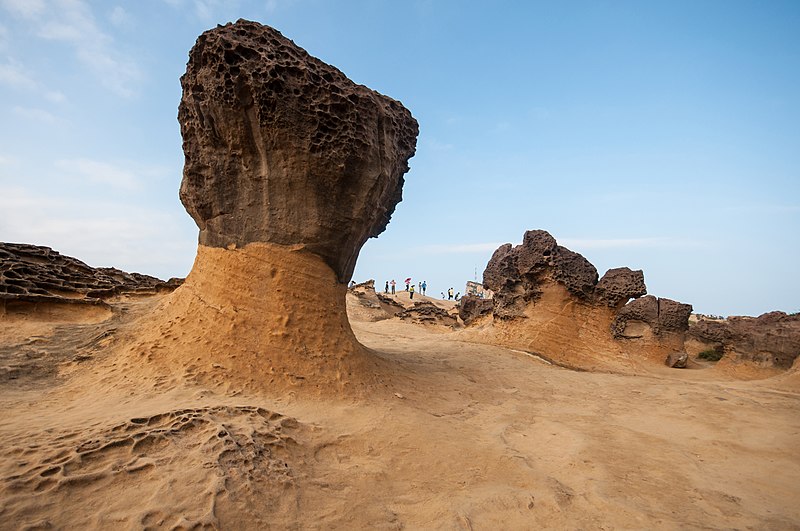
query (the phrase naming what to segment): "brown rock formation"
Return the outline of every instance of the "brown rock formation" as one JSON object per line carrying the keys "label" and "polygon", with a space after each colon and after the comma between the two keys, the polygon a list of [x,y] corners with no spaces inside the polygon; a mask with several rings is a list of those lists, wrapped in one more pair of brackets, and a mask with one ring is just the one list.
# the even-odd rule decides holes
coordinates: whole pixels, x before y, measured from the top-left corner
{"label": "brown rock formation", "polygon": [[556,240],[544,230],[527,231],[520,246],[503,245],[493,255],[484,272],[484,286],[494,292],[491,330],[475,331],[483,338],[476,338],[522,349],[559,364],[583,369],[624,370],[631,369],[645,359],[661,364],[671,354],[681,352],[692,306],[650,296],[642,297],[646,292],[643,273],[625,268],[610,269],[599,281],[596,269],[583,256],[557,244]]}
{"label": "brown rock formation", "polygon": [[416,302],[410,307],[395,315],[402,320],[420,324],[438,324],[452,327],[457,325],[457,321],[455,317],[447,312],[447,310],[439,307],[427,301]]}
{"label": "brown rock formation", "polygon": [[626,267],[622,267],[608,270],[605,275],[601,278],[595,287],[595,295],[598,301],[602,302],[613,308],[619,308],[633,298],[641,297],[647,293],[646,287],[644,281],[644,273],[640,270],[632,270]]}
{"label": "brown rock formation", "polygon": [[[383,231],[402,193],[403,177],[415,148],[417,123],[401,103],[348,80],[339,70],[312,57],[273,28],[242,20],[202,33],[190,53],[179,111],[185,162],[180,198],[200,229],[197,259],[185,283],[152,317],[153,339],[131,349],[131,353],[178,371],[188,363],[215,367],[213,372],[199,372],[208,383],[276,388],[300,384],[323,391],[351,388],[363,389],[377,381],[376,370],[380,362],[358,343],[347,320],[345,297],[358,252],[365,241]],[[172,338],[165,355],[155,356],[165,338]]]}
{"label": "brown rock formation", "polygon": [[492,299],[485,299],[470,295],[464,295],[459,302],[459,316],[466,326],[483,316],[491,313],[493,305]]}
{"label": "brown rock formation", "polygon": [[94,268],[77,259],[63,255],[48,247],[32,245],[0,242],[0,302],[3,312],[34,311],[45,308],[48,304],[103,306],[103,300],[117,295],[134,293],[147,294],[173,290],[182,283],[182,279],[171,279],[166,282],[154,277],[137,273],[129,273],[113,268]]}
{"label": "brown rock formation", "polygon": [[612,334],[616,339],[627,338],[640,338],[646,333],[658,335],[665,332],[685,332],[689,327],[688,321],[692,311],[692,306],[671,300],[648,295],[631,301],[619,310],[611,327]]}
{"label": "brown rock formation", "polygon": [[726,359],[733,362],[751,362],[760,367],[782,369],[789,369],[800,355],[800,314],[787,315],[783,312],[770,312],[757,317],[734,316],[722,321],[702,319],[690,326],[687,341],[687,348],[691,354],[695,355],[705,350],[715,350],[723,352]]}
{"label": "brown rock formation", "polygon": [[182,83],[183,91],[179,112],[185,158],[184,176],[180,191],[181,199],[200,229],[199,243],[212,247],[244,246],[252,242],[296,245],[323,258],[344,284],[350,279],[359,250],[368,238],[382,233],[402,196],[403,174],[409,170],[407,162],[414,155],[418,125],[401,103],[350,81],[341,71],[316,59],[275,30],[254,22],[241,20],[203,33],[193,47]]}
{"label": "brown rock formation", "polygon": [[494,292],[494,315],[501,318],[521,317],[528,303],[536,301],[542,294],[541,286],[552,280],[562,285],[577,299],[590,300],[598,280],[597,270],[583,256],[557,244],[556,240],[544,230],[534,230],[525,232],[522,245],[511,248],[511,244],[506,244],[497,249],[490,260],[484,272],[484,286]]}

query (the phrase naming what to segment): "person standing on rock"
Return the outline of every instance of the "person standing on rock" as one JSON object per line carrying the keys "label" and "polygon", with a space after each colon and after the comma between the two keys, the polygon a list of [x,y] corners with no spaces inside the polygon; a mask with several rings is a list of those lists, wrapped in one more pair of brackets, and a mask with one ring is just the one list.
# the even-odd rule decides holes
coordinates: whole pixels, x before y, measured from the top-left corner
{"label": "person standing on rock", "polygon": [[392,279],[390,283],[391,287],[391,294],[394,295],[395,293],[395,289],[396,283],[394,279]]}
{"label": "person standing on rock", "polygon": [[386,281],[384,294],[388,294],[389,292],[389,281]]}
{"label": "person standing on rock", "polygon": [[448,289],[448,300],[452,300],[453,299],[453,295],[454,291],[452,287]]}
{"label": "person standing on rock", "polygon": [[426,292],[427,285],[426,281],[424,281],[420,284],[421,292],[422,290],[422,295],[425,296]]}
{"label": "person standing on rock", "polygon": [[410,283],[411,282],[411,278],[410,277],[405,280],[405,289],[408,293],[409,289]]}
{"label": "person standing on rock", "polygon": [[413,301],[413,297],[415,290],[415,285],[411,285],[409,289],[410,296],[410,300],[411,298]]}

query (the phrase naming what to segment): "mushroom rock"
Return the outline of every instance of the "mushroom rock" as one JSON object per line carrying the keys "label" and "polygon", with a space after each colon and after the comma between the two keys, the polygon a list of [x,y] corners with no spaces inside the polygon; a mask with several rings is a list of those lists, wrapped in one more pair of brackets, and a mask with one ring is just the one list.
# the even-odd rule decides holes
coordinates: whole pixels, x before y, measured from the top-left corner
{"label": "mushroom rock", "polygon": [[199,244],[216,248],[240,247],[257,242],[299,247],[321,257],[343,284],[350,280],[361,245],[384,230],[402,196],[403,176],[415,151],[418,123],[400,103],[349,80],[341,71],[315,58],[270,27],[242,20],[202,33],[191,51],[185,75],[181,79],[183,94],[178,113],[186,161],[179,196],[200,229]]}
{"label": "mushroom rock", "polygon": [[521,245],[505,244],[495,251],[484,272],[484,286],[494,292],[491,327],[473,331],[476,339],[523,349],[562,365],[585,369],[614,370],[632,369],[645,359],[662,364],[667,355],[681,351],[692,306],[650,296],[643,297],[647,292],[642,271],[623,268],[610,269],[600,280],[594,266],[581,255],[557,244],[556,239],[544,230],[526,231]]}
{"label": "mushroom rock", "polygon": [[178,337],[170,349],[177,364],[182,351],[215,368],[197,379],[222,381],[234,374],[254,384],[313,383],[319,387],[356,381],[358,372],[377,362],[357,341],[346,318],[345,293],[363,243],[383,232],[402,194],[403,176],[415,151],[418,123],[401,103],[349,80],[341,71],[313,57],[271,27],[241,20],[202,33],[190,53],[186,71],[181,80],[183,92],[178,114],[186,157],[179,198],[200,229],[197,257],[184,285],[161,307],[161,315],[153,318],[161,337]]}

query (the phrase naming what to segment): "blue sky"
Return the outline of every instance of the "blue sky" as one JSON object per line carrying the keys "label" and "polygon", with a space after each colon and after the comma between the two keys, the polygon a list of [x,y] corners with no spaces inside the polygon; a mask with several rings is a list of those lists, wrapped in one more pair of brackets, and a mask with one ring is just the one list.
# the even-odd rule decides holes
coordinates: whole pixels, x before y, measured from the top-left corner
{"label": "blue sky", "polygon": [[728,315],[800,311],[800,2],[689,1],[651,2],[518,2],[273,0],[269,1],[147,0],[132,2],[65,0],[0,0],[0,240],[44,244],[96,266],[113,266],[163,277],[187,275],[195,254],[197,229],[178,200],[183,158],[176,114],[187,53],[202,30],[242,17],[272,25],[314,55],[338,67],[352,79],[404,102],[421,124],[418,146],[400,203],[386,232],[363,247],[354,280],[425,279],[434,293],[462,286],[482,271],[493,250],[504,242],[519,243],[526,229],[546,229],[564,245],[585,255],[601,272],[620,265],[643,269],[650,294],[692,303],[698,312]]}

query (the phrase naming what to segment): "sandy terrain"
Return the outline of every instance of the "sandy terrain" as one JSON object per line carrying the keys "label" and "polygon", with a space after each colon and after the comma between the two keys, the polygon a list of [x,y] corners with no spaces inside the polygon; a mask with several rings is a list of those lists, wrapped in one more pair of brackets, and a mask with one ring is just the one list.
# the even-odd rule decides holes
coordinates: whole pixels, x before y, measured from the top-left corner
{"label": "sandy terrain", "polygon": [[0,529],[265,529],[269,528],[548,529],[800,529],[800,386],[795,376],[755,381],[736,380],[722,371],[679,371],[656,367],[648,374],[624,375],[574,371],[554,366],[519,351],[465,341],[468,335],[442,327],[405,324],[396,318],[374,322],[350,318],[356,337],[376,355],[376,376],[364,394],[320,393],[306,385],[234,385],[213,359],[201,353],[178,364],[165,342],[150,345],[150,354],[131,362],[131,339],[153,333],[148,317],[168,305],[171,295],[117,300],[110,318],[49,312],[48,317],[6,317],[0,321],[0,434]]}

